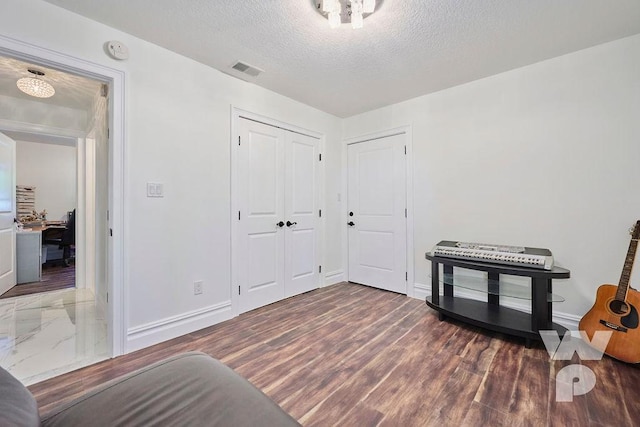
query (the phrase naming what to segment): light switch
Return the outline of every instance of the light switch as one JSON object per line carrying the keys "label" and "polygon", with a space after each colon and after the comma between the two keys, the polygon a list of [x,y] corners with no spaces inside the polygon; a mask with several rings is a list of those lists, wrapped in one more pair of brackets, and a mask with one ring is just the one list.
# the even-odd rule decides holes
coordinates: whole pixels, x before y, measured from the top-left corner
{"label": "light switch", "polygon": [[161,183],[147,183],[147,197],[163,197],[163,184]]}

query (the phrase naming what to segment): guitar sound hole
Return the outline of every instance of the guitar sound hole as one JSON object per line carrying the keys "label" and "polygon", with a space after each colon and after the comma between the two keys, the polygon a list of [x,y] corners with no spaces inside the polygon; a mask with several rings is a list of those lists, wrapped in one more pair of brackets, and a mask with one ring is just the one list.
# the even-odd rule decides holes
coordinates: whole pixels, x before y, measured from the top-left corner
{"label": "guitar sound hole", "polygon": [[609,306],[612,312],[619,315],[623,315],[629,312],[629,306],[623,301],[615,300],[615,299],[611,301]]}

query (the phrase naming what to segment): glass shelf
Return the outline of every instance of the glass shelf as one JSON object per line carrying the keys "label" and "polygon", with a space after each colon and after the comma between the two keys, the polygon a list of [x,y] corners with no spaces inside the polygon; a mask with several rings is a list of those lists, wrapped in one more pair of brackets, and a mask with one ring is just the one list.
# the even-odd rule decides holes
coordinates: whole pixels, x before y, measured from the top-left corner
{"label": "glass shelf", "polygon": [[[503,279],[499,280],[489,280],[485,277],[472,276],[459,273],[453,274],[441,274],[440,283],[443,284],[474,291],[478,291],[482,293],[525,300],[531,300],[531,284],[520,284],[508,281]],[[565,298],[557,294],[547,293],[547,302],[564,302]]]}

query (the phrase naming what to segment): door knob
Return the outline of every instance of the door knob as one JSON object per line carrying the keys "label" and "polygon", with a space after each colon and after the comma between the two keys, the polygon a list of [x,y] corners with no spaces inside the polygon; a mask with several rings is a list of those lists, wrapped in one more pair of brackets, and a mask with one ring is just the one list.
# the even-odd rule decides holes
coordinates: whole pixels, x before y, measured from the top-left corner
{"label": "door knob", "polygon": [[293,222],[287,221],[287,224],[286,222],[287,227],[291,227],[292,225],[296,225],[297,223],[298,222]]}
{"label": "door knob", "polygon": [[356,225],[355,224],[353,221],[349,221],[347,224],[347,225],[352,226]]}
{"label": "door knob", "polygon": [[282,221],[281,221],[277,223],[276,222],[276,226],[280,227],[281,228],[286,224]]}

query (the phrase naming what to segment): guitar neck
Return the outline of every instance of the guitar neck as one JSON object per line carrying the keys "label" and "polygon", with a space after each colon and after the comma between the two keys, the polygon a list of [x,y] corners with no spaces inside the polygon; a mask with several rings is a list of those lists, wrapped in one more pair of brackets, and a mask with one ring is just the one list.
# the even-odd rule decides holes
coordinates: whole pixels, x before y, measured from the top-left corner
{"label": "guitar neck", "polygon": [[615,299],[621,301],[625,301],[628,291],[631,274],[636,254],[638,243],[638,238],[632,238],[630,242],[629,247],[622,272],[617,291]]}

